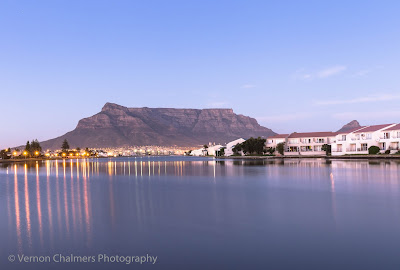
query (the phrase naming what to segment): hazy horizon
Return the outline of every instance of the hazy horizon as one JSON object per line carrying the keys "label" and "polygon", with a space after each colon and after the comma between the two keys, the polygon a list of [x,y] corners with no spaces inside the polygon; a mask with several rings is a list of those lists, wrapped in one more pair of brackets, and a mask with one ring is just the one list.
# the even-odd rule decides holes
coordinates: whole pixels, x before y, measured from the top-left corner
{"label": "hazy horizon", "polygon": [[399,1],[326,1],[284,2],[250,1],[154,1],[138,2],[74,1],[60,2],[3,1],[0,5],[1,38],[0,51],[0,83],[3,117],[1,121],[0,148],[19,145],[36,138],[41,141],[60,136],[75,128],[79,120],[97,114],[107,101],[128,107],[211,108],[232,108],[234,112],[255,118],[262,125],[278,133],[318,131],[335,131],[354,119],[365,125],[400,122],[398,78],[400,52],[399,48],[400,20],[397,13],[400,7]]}

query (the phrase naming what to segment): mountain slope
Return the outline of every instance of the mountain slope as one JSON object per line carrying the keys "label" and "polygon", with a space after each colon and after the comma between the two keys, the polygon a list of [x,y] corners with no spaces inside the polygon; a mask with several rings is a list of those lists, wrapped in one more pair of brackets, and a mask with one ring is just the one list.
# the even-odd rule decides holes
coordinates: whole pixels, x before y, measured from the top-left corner
{"label": "mountain slope", "polygon": [[336,132],[349,132],[347,131],[358,129],[356,128],[361,128],[361,126],[357,120],[354,120],[346,124],[340,129]]}
{"label": "mountain slope", "polygon": [[63,140],[67,139],[72,147],[119,147],[139,145],[180,146],[196,146],[210,142],[225,143],[240,137],[247,138],[257,136],[267,137],[276,134],[271,130],[259,125],[254,118],[235,114],[232,109],[184,109],[162,108],[129,108],[111,103],[106,103],[99,114],[80,120],[76,128],[62,136],[41,143],[44,149],[56,149],[60,147]]}

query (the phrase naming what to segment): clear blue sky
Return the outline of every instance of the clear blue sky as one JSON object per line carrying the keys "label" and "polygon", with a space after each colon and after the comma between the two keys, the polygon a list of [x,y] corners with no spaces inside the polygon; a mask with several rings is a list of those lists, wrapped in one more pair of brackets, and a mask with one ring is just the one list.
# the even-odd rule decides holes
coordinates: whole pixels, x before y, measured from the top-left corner
{"label": "clear blue sky", "polygon": [[194,108],[229,107],[238,113],[254,117],[262,124],[278,132],[336,130],[350,120],[357,119],[363,124],[400,122],[400,1],[220,1],[216,0],[180,1],[121,1],[52,1],[0,1],[0,86],[2,116],[0,122],[0,148],[22,144],[31,139],[45,140],[61,135],[75,128],[79,119],[96,114],[107,101],[130,107],[163,107]]}

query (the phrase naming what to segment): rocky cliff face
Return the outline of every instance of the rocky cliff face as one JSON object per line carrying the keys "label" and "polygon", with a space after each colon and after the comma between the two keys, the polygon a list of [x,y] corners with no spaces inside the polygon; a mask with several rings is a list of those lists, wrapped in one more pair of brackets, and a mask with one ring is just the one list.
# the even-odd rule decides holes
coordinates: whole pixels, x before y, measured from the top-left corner
{"label": "rocky cliff face", "polygon": [[340,129],[336,132],[346,132],[357,129],[357,128],[361,128],[361,126],[357,120],[354,120],[350,122],[345,125]]}
{"label": "rocky cliff face", "polygon": [[44,149],[59,149],[64,138],[68,140],[71,147],[119,147],[141,145],[178,146],[196,146],[211,142],[223,144],[240,137],[246,138],[258,136],[266,137],[276,134],[271,130],[259,125],[255,119],[245,116],[235,114],[232,109],[184,109],[162,108],[130,108],[107,102],[99,114],[80,120],[75,130],[71,131],[60,137],[41,143]]}

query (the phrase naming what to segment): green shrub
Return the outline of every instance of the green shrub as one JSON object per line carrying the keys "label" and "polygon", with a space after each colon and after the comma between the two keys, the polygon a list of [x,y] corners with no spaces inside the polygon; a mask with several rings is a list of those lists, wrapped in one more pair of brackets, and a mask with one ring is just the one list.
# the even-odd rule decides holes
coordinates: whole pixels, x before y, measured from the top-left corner
{"label": "green shrub", "polygon": [[279,154],[284,155],[285,145],[285,143],[281,142],[283,143],[278,143],[276,147],[276,152],[277,150]]}
{"label": "green shrub", "polygon": [[390,150],[386,150],[385,153],[386,154],[390,154]]}
{"label": "green shrub", "polygon": [[380,148],[377,146],[372,146],[368,148],[368,153],[370,154],[374,154],[372,155],[377,154],[380,152]]}
{"label": "green shrub", "polygon": [[325,144],[322,146],[322,150],[325,151],[327,156],[330,155],[331,155],[332,149],[331,145]]}
{"label": "green shrub", "polygon": [[270,155],[274,155],[272,154],[274,153],[276,149],[274,147],[270,147],[266,149],[266,153],[267,151]]}

